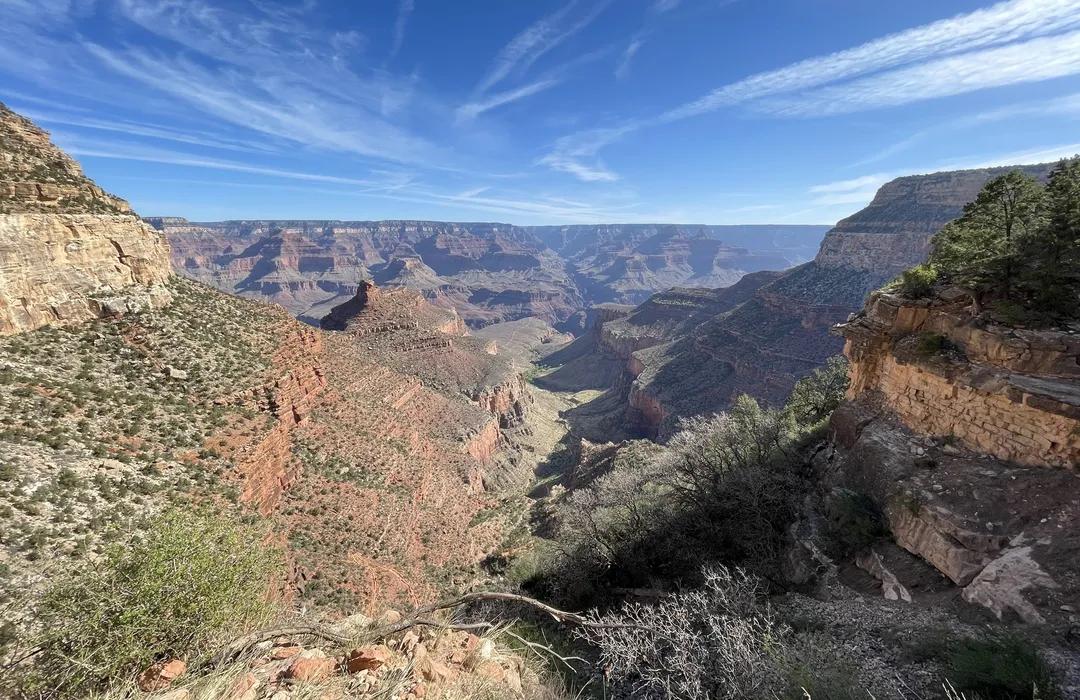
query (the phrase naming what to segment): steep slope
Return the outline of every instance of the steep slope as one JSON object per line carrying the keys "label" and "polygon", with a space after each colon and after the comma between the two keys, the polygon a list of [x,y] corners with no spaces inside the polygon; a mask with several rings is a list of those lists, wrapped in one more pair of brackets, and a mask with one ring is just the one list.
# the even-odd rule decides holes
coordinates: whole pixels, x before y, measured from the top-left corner
{"label": "steep slope", "polygon": [[168,246],[163,237],[133,214],[126,202],[104,192],[84,176],[78,165],[50,142],[48,134],[0,103],[0,255],[0,334],[9,334],[53,324],[64,324],[168,303],[168,296],[162,285],[170,274]]}
{"label": "steep slope", "polygon": [[[5,206],[33,211],[0,215],[20,239],[14,267],[4,269],[0,308],[37,310],[38,297],[26,297],[12,282],[38,285],[51,295],[43,302],[52,314],[11,316],[0,344],[0,523],[0,627],[13,622],[17,631],[33,628],[34,601],[57,557],[78,560],[98,555],[110,543],[138,534],[150,516],[174,504],[197,503],[239,517],[263,519],[289,558],[285,597],[316,611],[376,611],[393,602],[429,600],[445,586],[475,577],[480,561],[498,545],[515,515],[491,487],[517,483],[504,449],[503,427],[519,422],[530,402],[517,365],[498,355],[495,341],[469,338],[461,318],[402,288],[386,294],[380,304],[343,305],[345,332],[322,331],[300,323],[280,307],[236,297],[170,274],[168,250],[161,236],[131,213],[102,213],[105,208],[124,211],[123,203],[100,192],[35,126],[5,111],[2,160],[21,184],[29,163],[53,163],[67,174],[53,178],[97,198],[78,200],[87,213],[53,212],[77,206],[67,199],[4,200]],[[100,257],[49,252],[34,269],[23,269],[32,251],[56,246],[58,226],[90,252],[102,241],[114,252]],[[284,235],[277,242],[279,259],[312,265],[302,238]],[[113,300],[137,293],[172,302],[166,305]],[[360,332],[363,323],[382,324],[382,332]],[[280,282],[282,269],[256,271]],[[29,218],[49,225],[20,226]]]}
{"label": "steep slope", "polygon": [[353,296],[361,279],[372,279],[381,285],[403,285],[419,290],[436,305],[455,309],[474,327],[498,321],[536,316],[550,323],[562,323],[587,305],[604,302],[639,303],[652,293],[680,285],[720,286],[732,284],[746,273],[766,269],[783,269],[811,258],[825,227],[805,226],[729,226],[607,225],[558,227],[520,227],[503,224],[423,222],[239,221],[194,224],[174,217],[148,218],[172,242],[174,263],[181,273],[235,294],[273,300],[306,321],[315,323],[336,305]]}
{"label": "steep slope", "polygon": [[[884,185],[867,208],[838,223],[826,236],[816,259],[789,271],[759,289],[738,307],[703,321],[684,335],[636,353],[630,369],[635,376],[629,401],[648,417],[649,434],[668,435],[679,417],[722,410],[738,393],[747,393],[774,405],[782,404],[797,379],[840,352],[842,343],[828,331],[862,306],[865,297],[907,267],[924,260],[933,234],[956,216],[987,180],[1011,169],[1001,168],[941,173],[900,178]],[[1045,178],[1051,165],[1020,166],[1033,175]]]}

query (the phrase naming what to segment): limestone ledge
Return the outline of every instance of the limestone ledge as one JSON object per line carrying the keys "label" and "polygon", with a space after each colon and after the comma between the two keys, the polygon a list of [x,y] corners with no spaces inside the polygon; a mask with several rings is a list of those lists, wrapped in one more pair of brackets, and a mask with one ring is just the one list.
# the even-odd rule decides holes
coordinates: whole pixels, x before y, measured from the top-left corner
{"label": "limestone ledge", "polygon": [[[1071,332],[1018,330],[985,323],[972,315],[968,299],[954,292],[945,299],[915,302],[877,292],[868,303],[865,313],[840,328],[846,339],[845,352],[852,364],[849,399],[879,401],[912,430],[930,436],[952,436],[970,448],[1005,461],[1034,466],[1076,467],[1080,462],[1080,335]],[[955,351],[928,357],[917,352],[917,336],[930,332],[944,337]]]}
{"label": "limestone ledge", "polygon": [[168,246],[163,237],[134,216],[82,214],[0,214],[0,335],[10,335],[49,325],[65,325],[111,315],[166,305],[172,299],[163,286],[171,273]]}

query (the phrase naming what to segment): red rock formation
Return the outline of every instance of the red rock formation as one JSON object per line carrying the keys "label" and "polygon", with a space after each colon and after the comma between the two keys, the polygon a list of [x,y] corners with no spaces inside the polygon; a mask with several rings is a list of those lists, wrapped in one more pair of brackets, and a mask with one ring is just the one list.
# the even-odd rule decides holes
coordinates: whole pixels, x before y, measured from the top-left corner
{"label": "red rock formation", "polygon": [[320,360],[323,344],[321,334],[311,329],[296,327],[284,339],[273,360],[271,372],[279,375],[271,383],[253,392],[251,398],[244,400],[248,406],[269,414],[274,422],[271,429],[258,441],[237,457],[237,468],[243,483],[241,500],[254,506],[264,515],[269,515],[279,506],[284,493],[298,476],[299,467],[293,455],[293,429],[306,421],[326,383]]}

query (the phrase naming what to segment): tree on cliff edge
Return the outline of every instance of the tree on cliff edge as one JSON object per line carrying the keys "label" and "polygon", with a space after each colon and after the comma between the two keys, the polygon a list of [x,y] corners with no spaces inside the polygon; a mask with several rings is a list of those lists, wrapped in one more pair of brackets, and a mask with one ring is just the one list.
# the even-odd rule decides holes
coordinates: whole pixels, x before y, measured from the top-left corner
{"label": "tree on cliff edge", "polygon": [[1076,316],[1080,293],[1080,157],[1058,163],[1052,172],[1046,190],[1047,217],[1045,225],[1027,241],[1023,257],[1027,267],[1025,286],[1030,290],[1033,306],[1048,313],[1064,317]]}
{"label": "tree on cliff edge", "polygon": [[930,261],[944,277],[971,290],[980,305],[986,295],[1009,299],[1014,296],[1023,266],[1022,254],[1045,221],[1045,192],[1035,179],[1019,171],[1013,171],[987,182],[974,201],[965,206],[963,215],[943,228],[933,239],[933,250]]}

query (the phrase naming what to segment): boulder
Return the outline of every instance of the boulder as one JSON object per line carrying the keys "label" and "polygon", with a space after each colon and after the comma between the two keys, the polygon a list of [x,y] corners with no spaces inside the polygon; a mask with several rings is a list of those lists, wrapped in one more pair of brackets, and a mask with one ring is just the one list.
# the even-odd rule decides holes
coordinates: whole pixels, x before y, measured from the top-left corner
{"label": "boulder", "polygon": [[347,672],[351,674],[366,671],[374,672],[378,670],[389,662],[393,656],[390,651],[385,645],[364,646],[350,652],[344,657],[343,664]]}

